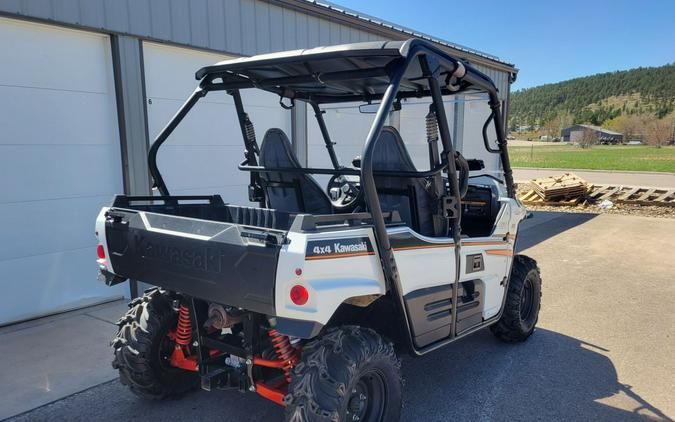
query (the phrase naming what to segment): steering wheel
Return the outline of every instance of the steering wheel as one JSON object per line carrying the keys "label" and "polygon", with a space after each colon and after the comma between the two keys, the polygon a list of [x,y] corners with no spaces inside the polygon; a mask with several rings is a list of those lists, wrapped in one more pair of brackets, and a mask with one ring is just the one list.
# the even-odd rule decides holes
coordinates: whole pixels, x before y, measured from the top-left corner
{"label": "steering wheel", "polygon": [[335,209],[342,210],[346,210],[354,207],[361,201],[363,196],[358,179],[358,175],[351,179],[344,175],[333,175],[330,179],[327,185],[327,192]]}

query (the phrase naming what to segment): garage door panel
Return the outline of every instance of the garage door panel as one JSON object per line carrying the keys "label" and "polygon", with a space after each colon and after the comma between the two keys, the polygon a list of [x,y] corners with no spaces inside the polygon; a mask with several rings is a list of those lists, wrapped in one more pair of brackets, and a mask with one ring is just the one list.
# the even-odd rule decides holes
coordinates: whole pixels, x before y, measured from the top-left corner
{"label": "garage door panel", "polygon": [[40,88],[16,87],[0,86],[0,98],[12,99],[9,101],[0,101],[0,144],[109,144],[117,141],[117,127],[109,117],[115,105],[111,104],[111,97],[103,94],[53,90]]}
{"label": "garage door panel", "polygon": [[0,261],[0,278],[4,290],[14,292],[10,295],[4,295],[0,309],[0,321],[4,322],[31,317],[42,311],[54,312],[62,309],[94,302],[102,299],[121,296],[125,290],[120,286],[113,288],[107,287],[96,279],[97,265],[95,261],[96,254],[95,245],[81,249],[9,260]]}
{"label": "garage door panel", "polygon": [[[147,96],[172,99],[184,99],[192,93],[197,85],[195,74],[200,68],[229,58],[228,56],[185,49],[154,43],[143,42],[143,49]],[[217,96],[212,93],[208,95],[210,101],[224,102],[229,100],[227,95]]]}
{"label": "garage door panel", "polygon": [[[353,147],[357,146],[362,148],[373,121],[375,115],[360,113],[358,107],[352,107],[348,106],[344,108],[324,108],[325,112],[324,117],[331,139],[337,143],[336,148],[340,148],[348,146]],[[323,145],[323,139],[317,123],[312,113],[308,113],[308,141],[310,145]]]}
{"label": "garage door panel", "polygon": [[107,36],[79,31],[74,31],[51,26],[23,22],[10,19],[0,18],[0,48],[3,64],[0,68],[0,81],[5,85],[38,87],[54,89],[104,93],[109,93],[107,82],[111,77],[113,69],[107,65],[110,63],[110,44]]}
{"label": "garage door panel", "polygon": [[[93,228],[95,217],[103,206],[110,204],[112,196],[99,196],[98,197],[40,201],[22,202],[7,204],[0,204],[0,230],[3,240],[0,244],[0,261],[87,247],[92,248],[96,247],[96,241]],[[49,224],[49,230],[45,230],[44,225],[35,224],[46,217],[54,224]],[[82,225],[87,225],[90,230],[83,230]],[[22,230],[15,230],[18,226]]]}
{"label": "garage door panel", "polygon": [[113,195],[122,191],[122,169],[110,40],[104,35],[0,18],[0,50],[3,56],[0,71],[0,208],[0,286],[6,294],[0,297],[0,324],[38,316],[124,294],[129,288],[123,284],[110,288],[96,281],[94,221],[101,206],[110,203]]}
{"label": "garage door panel", "polygon": [[[254,125],[259,144],[262,142],[265,132],[271,128],[278,128],[283,130],[291,141],[291,115],[290,111],[284,110],[280,107],[268,106],[257,106],[244,102],[246,111]],[[274,104],[273,100],[270,104]]]}
{"label": "garage door panel", "polygon": [[167,146],[158,153],[158,165],[163,174],[166,173],[165,180],[170,190],[206,188],[217,186],[237,185],[242,183],[247,184],[249,179],[248,173],[238,170],[237,167],[243,159],[242,147],[224,146]]}
{"label": "garage door panel", "polygon": [[[243,150],[243,142],[241,138],[241,132],[236,117],[236,112],[233,105],[199,102],[173,132],[164,145],[221,145],[238,146]],[[179,108],[182,102],[174,100],[155,99],[150,107],[153,118],[149,122],[149,133],[156,137]]]}
{"label": "garage door panel", "polygon": [[88,196],[111,196],[122,191],[120,155],[119,147],[111,145],[98,146],[84,145],[0,145],[0,189],[3,194],[0,198],[0,203],[5,203]]}
{"label": "garage door panel", "polygon": [[[243,142],[235,108],[233,104],[211,102],[204,99],[197,104],[174,131],[167,141],[166,145],[173,144],[198,145],[208,144],[237,145],[243,148]],[[290,137],[290,112],[283,109],[277,105],[278,97],[249,96],[253,99],[248,101],[248,96],[242,96],[245,109],[254,125],[260,143],[266,131],[271,128],[282,128]],[[149,113],[152,117],[149,121],[149,132],[154,140],[182,105],[183,101],[168,99],[155,98],[148,107]],[[214,93],[218,95],[228,95],[221,93]]]}

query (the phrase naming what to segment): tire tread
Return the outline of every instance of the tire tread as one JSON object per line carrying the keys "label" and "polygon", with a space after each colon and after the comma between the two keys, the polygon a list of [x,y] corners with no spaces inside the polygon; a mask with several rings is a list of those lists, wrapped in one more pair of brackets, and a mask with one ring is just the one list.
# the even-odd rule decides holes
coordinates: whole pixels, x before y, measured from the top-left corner
{"label": "tire tread", "polygon": [[[490,326],[492,333],[501,340],[508,343],[524,342],[533,332],[537,322],[541,295],[541,282],[540,271],[535,260],[524,255],[515,255],[512,267],[504,310],[502,315],[498,322]],[[537,301],[537,307],[534,322],[529,330],[523,331],[521,326],[520,317],[520,293],[527,278],[533,271],[536,275],[535,283],[539,283],[539,297]]]}

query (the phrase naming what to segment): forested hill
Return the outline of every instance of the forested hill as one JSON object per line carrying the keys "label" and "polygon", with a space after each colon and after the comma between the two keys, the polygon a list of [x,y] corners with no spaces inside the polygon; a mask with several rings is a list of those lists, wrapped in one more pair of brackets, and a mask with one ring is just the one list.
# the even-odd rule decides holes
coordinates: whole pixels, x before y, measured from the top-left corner
{"label": "forested hill", "polygon": [[564,113],[569,113],[575,123],[587,123],[600,125],[605,121],[623,114],[638,114],[649,113],[661,118],[675,110],[675,63],[659,67],[642,68],[599,74],[521,90],[512,93],[510,101],[510,127],[529,125],[543,124]]}

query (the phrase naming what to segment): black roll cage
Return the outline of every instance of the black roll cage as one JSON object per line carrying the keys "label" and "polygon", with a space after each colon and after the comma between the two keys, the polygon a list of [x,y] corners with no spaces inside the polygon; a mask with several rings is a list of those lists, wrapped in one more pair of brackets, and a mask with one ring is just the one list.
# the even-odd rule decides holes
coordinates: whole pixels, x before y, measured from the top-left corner
{"label": "black roll cage", "polygon": [[[155,186],[163,196],[170,196],[169,192],[157,166],[157,153],[160,147],[197,102],[210,91],[225,91],[233,97],[246,149],[246,158],[237,168],[251,172],[250,192],[254,192],[253,196],[264,207],[264,195],[259,183],[259,174],[266,172],[280,172],[314,174],[338,174],[359,175],[366,205],[371,214],[375,237],[385,277],[401,319],[400,323],[407,333],[408,348],[414,355],[421,355],[457,339],[457,307],[453,305],[451,333],[448,338],[419,349],[414,344],[411,328],[402,294],[401,284],[374,180],[375,175],[393,177],[430,177],[446,171],[449,183],[449,195],[455,199],[454,218],[450,219],[454,244],[456,273],[452,291],[452,303],[456,304],[460,274],[461,228],[461,201],[452,141],[443,102],[443,95],[452,95],[474,89],[488,93],[491,112],[483,127],[482,133],[486,150],[500,155],[508,197],[514,198],[515,192],[504,130],[504,122],[497,89],[491,79],[471,66],[450,55],[425,40],[409,39],[400,50],[407,52],[383,68],[342,71],[258,80],[253,80],[217,72],[209,73],[209,68],[204,68],[196,74],[201,79],[199,85],[157,137],[149,150],[148,165]],[[257,145],[247,133],[247,115],[243,107],[239,89],[256,88],[279,94],[280,98],[291,98],[291,108],[296,100],[306,101],[312,106],[332,163],[333,169],[311,168],[265,168],[257,164]],[[408,172],[374,171],[372,162],[374,147],[394,102],[402,99],[431,97],[438,125],[442,147],[440,163],[428,171]],[[380,100],[380,105],[365,141],[360,170],[340,167],[319,104],[363,101],[368,103]],[[288,90],[284,85],[320,82],[327,83],[387,76],[389,84],[382,94],[363,93],[335,96]],[[428,89],[399,92],[402,79],[415,60],[419,61],[423,76],[428,84]],[[487,129],[491,121],[494,125],[497,138],[497,148],[492,148],[487,137]],[[503,304],[499,314],[475,329],[487,325],[498,319],[503,311]],[[453,79],[457,82],[454,89],[450,89],[447,82]],[[438,79],[443,79],[446,85],[441,85]]]}

